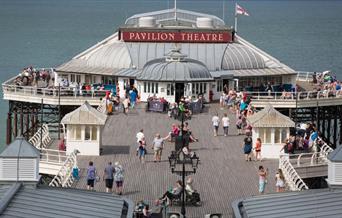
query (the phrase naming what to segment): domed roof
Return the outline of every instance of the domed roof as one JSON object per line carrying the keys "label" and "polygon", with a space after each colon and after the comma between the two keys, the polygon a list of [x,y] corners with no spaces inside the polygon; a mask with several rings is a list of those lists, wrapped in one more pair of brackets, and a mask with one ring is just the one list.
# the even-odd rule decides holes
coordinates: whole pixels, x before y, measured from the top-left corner
{"label": "domed roof", "polygon": [[258,54],[247,47],[237,43],[230,43],[226,48],[222,61],[222,69],[227,70],[253,69],[257,69],[264,68],[266,67],[265,63],[262,57]]}
{"label": "domed roof", "polygon": [[208,69],[202,62],[188,58],[177,49],[173,49],[170,53],[166,55],[166,58],[155,59],[146,63],[141,73],[137,77],[138,80],[161,81],[204,81],[213,80],[213,79]]}

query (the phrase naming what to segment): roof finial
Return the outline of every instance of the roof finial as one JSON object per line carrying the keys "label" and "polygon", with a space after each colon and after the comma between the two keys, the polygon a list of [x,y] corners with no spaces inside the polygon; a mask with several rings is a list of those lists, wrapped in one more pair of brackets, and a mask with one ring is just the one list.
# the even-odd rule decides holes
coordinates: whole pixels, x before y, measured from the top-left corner
{"label": "roof finial", "polygon": [[177,19],[177,0],[174,0],[174,9],[175,15],[174,16],[176,21]]}

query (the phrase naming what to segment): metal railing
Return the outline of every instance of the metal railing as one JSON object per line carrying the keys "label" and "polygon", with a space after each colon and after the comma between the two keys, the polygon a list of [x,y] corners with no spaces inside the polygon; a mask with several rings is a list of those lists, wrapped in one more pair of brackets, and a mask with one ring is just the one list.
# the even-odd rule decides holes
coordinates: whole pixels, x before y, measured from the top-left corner
{"label": "metal railing", "polygon": [[285,178],[286,184],[288,188],[292,191],[298,191],[305,190],[309,189],[307,185],[305,183],[300,177],[289,160],[289,155],[285,154],[281,154],[283,155],[280,155],[279,163],[279,167],[282,171]]}
{"label": "metal railing", "polygon": [[67,156],[65,151],[62,151],[50,149],[41,149],[40,151],[41,155],[40,162],[50,163],[59,164],[63,164],[67,158],[69,156]]}
{"label": "metal railing", "polygon": [[61,168],[58,172],[57,174],[49,184],[49,186],[58,187],[71,187],[75,179],[72,174],[73,168],[77,166],[77,153],[80,153],[76,150],[73,151],[66,159],[63,164]]}
{"label": "metal railing", "polygon": [[270,100],[275,101],[280,100],[278,101],[295,100],[301,101],[304,100],[311,100],[328,99],[341,98],[342,96],[342,91],[330,91],[324,90],[322,91],[315,91],[295,92],[247,92],[250,97],[254,100]]}
{"label": "metal railing", "polygon": [[51,142],[51,138],[49,134],[49,128],[47,124],[43,124],[41,128],[39,128],[35,134],[29,139],[29,143],[30,143],[36,147],[36,148],[40,150],[41,149],[45,149],[50,143]]}
{"label": "metal railing", "polygon": [[16,94],[34,96],[43,97],[58,98],[59,94],[61,97],[86,98],[98,98],[103,97],[105,96],[107,91],[105,90],[94,90],[78,89],[75,87],[61,87],[60,93],[59,93],[59,89],[58,87],[50,88],[39,88],[32,86],[22,86],[16,85],[2,84],[3,93],[6,94]]}

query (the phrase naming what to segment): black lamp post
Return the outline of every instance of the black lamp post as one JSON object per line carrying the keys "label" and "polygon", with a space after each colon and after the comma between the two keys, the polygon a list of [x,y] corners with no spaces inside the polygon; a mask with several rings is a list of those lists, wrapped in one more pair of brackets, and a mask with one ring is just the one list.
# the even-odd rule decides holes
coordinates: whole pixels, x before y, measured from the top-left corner
{"label": "black lamp post", "polygon": [[[172,173],[183,176],[182,177],[182,202],[181,213],[184,218],[186,213],[185,206],[185,176],[195,173],[198,166],[199,161],[199,157],[197,157],[195,152],[193,155],[185,155],[182,151],[172,151],[170,156],[168,157],[171,170]],[[184,148],[183,132],[184,112],[180,111],[182,117],[181,134],[182,144]],[[191,167],[189,168],[191,169],[186,169],[186,165]],[[176,166],[181,166],[181,170],[176,168],[178,167]]]}

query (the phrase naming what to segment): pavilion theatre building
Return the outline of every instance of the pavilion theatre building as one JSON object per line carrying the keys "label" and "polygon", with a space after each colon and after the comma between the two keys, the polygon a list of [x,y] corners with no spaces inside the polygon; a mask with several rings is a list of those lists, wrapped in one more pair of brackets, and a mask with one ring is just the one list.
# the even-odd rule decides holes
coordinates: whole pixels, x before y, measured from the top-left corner
{"label": "pavilion theatre building", "polygon": [[274,85],[285,84],[295,84],[296,72],[276,59],[235,34],[233,29],[225,25],[224,21],[215,16],[179,9],[169,9],[160,11],[134,15],[127,19],[124,25],[119,28],[117,32],[76,56],[69,61],[56,68],[56,75],[59,79],[63,78],[73,82],[88,84],[100,83],[105,84],[118,84],[120,89],[119,96],[124,97],[125,93],[124,89],[127,85],[134,86],[138,89],[142,101],[146,101],[149,96],[163,97],[170,102],[176,101],[182,96],[191,96],[195,97],[199,94],[203,94],[205,98],[209,100],[209,93],[213,93],[213,99],[218,99],[225,85],[230,89],[245,89],[258,91],[262,84],[270,83]]}

